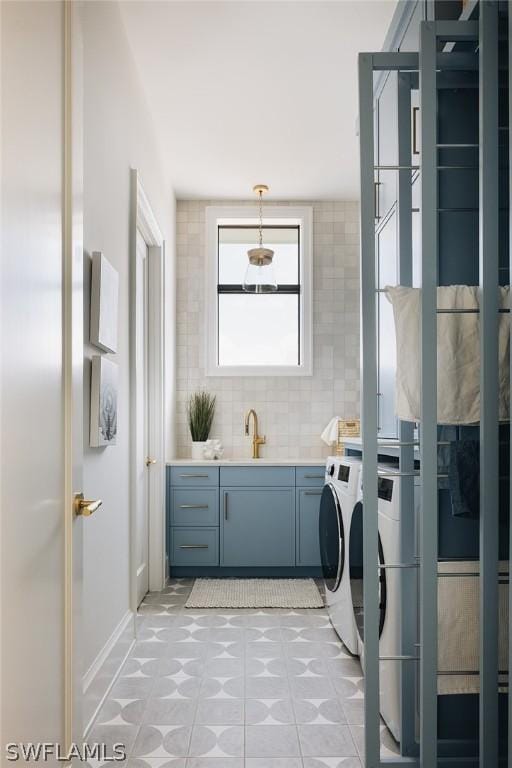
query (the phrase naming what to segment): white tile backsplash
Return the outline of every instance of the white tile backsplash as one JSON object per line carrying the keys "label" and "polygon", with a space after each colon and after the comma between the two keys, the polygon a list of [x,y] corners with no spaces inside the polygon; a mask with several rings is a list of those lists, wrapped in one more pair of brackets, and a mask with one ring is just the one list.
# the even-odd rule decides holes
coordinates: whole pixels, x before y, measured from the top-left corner
{"label": "white tile backsplash", "polygon": [[177,402],[178,458],[190,457],[190,440],[185,411],[188,396],[197,389],[206,389],[218,397],[212,436],[222,439],[226,457],[250,457],[252,441],[244,435],[243,422],[245,412],[252,407],[258,412],[261,433],[266,435],[267,442],[260,450],[264,458],[315,458],[327,455],[329,450],[320,439],[320,433],[334,414],[349,418],[359,416],[359,204],[353,201],[282,203],[282,205],[311,205],[313,209],[313,376],[306,377],[206,377],[204,363],[204,318],[205,208],[210,205],[241,205],[240,201],[177,201]]}

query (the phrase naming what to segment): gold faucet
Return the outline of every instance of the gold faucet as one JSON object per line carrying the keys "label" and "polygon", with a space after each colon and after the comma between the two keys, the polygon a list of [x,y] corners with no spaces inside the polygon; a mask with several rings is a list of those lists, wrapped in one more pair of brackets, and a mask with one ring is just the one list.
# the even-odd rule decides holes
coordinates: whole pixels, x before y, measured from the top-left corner
{"label": "gold faucet", "polygon": [[252,442],[253,448],[253,454],[252,458],[256,459],[260,458],[259,453],[259,447],[267,442],[265,436],[258,436],[258,418],[256,413],[254,409],[250,409],[245,417],[245,433],[248,437],[249,433],[249,428],[250,418],[252,414],[253,420],[253,438]]}

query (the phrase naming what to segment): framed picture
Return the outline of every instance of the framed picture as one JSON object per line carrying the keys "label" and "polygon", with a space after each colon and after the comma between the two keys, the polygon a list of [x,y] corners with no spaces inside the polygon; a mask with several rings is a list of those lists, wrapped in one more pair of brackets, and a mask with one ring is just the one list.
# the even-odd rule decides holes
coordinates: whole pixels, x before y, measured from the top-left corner
{"label": "framed picture", "polygon": [[101,252],[93,252],[92,257],[91,299],[90,312],[90,342],[102,350],[115,353],[117,349],[118,337],[118,306],[119,276],[117,271]]}
{"label": "framed picture", "polygon": [[90,425],[90,447],[99,447],[115,445],[117,436],[118,386],[118,368],[117,364],[99,355],[94,355],[92,359],[91,390]]}

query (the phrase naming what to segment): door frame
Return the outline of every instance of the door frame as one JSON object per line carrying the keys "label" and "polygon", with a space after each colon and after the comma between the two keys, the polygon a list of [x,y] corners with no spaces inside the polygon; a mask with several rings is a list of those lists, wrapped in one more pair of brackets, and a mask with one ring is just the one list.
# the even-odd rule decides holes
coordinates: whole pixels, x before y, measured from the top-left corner
{"label": "door frame", "polygon": [[136,334],[138,325],[137,308],[137,230],[141,233],[148,247],[148,361],[148,453],[157,462],[149,468],[148,487],[148,579],[150,592],[162,589],[165,583],[165,392],[164,326],[165,241],[141,182],[140,175],[136,169],[131,169],[130,263],[130,402],[131,406],[130,429],[131,502],[130,508],[130,599],[132,610],[137,611],[137,512],[136,505],[138,496],[137,461],[137,444],[141,438],[137,429],[137,410],[140,406],[137,399],[139,375],[136,366]]}
{"label": "door frame", "polygon": [[62,242],[63,264],[62,274],[63,384],[63,444],[64,454],[63,491],[64,495],[63,526],[64,555],[63,564],[63,745],[65,752],[83,739],[82,634],[83,532],[83,518],[76,513],[75,500],[83,485],[83,307],[84,303],[83,282],[83,111],[84,86],[83,63],[83,3],[79,0],[74,3],[62,2],[63,32],[63,175]]}

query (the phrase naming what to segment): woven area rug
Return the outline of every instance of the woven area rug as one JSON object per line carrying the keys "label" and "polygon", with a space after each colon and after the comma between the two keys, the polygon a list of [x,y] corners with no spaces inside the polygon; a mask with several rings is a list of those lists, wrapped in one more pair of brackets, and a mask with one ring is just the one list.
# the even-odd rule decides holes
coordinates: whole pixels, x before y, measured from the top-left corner
{"label": "woven area rug", "polygon": [[185,608],[246,608],[323,608],[323,600],[313,579],[196,579],[190,595],[186,603]]}

